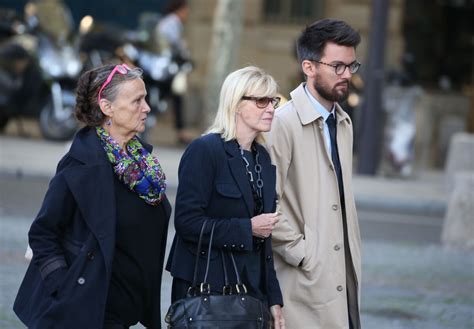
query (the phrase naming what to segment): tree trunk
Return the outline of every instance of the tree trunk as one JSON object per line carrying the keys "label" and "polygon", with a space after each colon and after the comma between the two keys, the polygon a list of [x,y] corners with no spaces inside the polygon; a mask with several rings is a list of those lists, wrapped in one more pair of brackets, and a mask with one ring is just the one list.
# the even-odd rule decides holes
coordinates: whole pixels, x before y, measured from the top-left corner
{"label": "tree trunk", "polygon": [[214,16],[212,39],[207,69],[207,79],[205,97],[205,123],[208,127],[214,120],[218,105],[220,88],[225,78],[234,68],[237,60],[240,41],[240,35],[242,24],[241,20],[242,14],[243,0],[218,0]]}

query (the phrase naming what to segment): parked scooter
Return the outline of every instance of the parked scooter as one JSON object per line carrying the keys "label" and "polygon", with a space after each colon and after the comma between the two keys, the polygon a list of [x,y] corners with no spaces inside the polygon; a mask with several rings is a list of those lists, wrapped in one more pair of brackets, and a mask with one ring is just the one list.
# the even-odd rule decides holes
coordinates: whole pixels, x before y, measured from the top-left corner
{"label": "parked scooter", "polygon": [[88,15],[82,18],[79,25],[78,50],[83,61],[83,71],[87,71],[93,68],[112,63],[117,63],[121,61],[117,51],[125,42],[122,31],[119,31],[117,27],[106,25],[97,24],[92,16]]}
{"label": "parked scooter", "polygon": [[48,18],[47,11],[52,9],[45,4],[45,8],[40,13],[40,8],[35,8],[35,3],[29,3],[26,8],[27,20],[32,34],[34,34],[38,41],[38,45],[36,53],[38,62],[41,69],[43,80],[48,88],[48,95],[46,100],[42,105],[40,110],[39,121],[40,129],[44,137],[54,140],[63,140],[70,139],[78,128],[78,124],[74,117],[75,95],[75,89],[77,80],[82,69],[82,63],[77,50],[73,45],[72,24],[69,9],[64,5],[55,9],[62,18],[59,22],[60,26],[63,26],[64,31],[51,31],[51,28],[46,21],[41,26],[41,19],[35,19],[35,15],[46,15],[43,20]]}
{"label": "parked scooter", "polygon": [[63,140],[70,139],[74,134],[78,127],[77,121],[74,116],[75,98],[75,91],[76,83],[82,68],[82,64],[76,51],[69,44],[56,45],[47,38],[41,35],[37,53],[40,66],[43,74],[43,78],[49,89],[48,98],[41,108],[39,119],[39,123],[40,129],[44,137],[55,140]]}
{"label": "parked scooter", "polygon": [[[24,24],[22,29],[16,29],[16,33],[3,42],[0,46],[0,129],[4,129],[10,118],[33,117],[39,119],[40,130],[45,138],[55,140],[65,140],[70,139],[78,128],[73,112],[75,101],[74,91],[77,79],[82,67],[79,56],[72,46],[65,42],[56,43],[35,24],[35,18],[30,15]],[[31,4],[28,8],[30,14],[34,13]]]}

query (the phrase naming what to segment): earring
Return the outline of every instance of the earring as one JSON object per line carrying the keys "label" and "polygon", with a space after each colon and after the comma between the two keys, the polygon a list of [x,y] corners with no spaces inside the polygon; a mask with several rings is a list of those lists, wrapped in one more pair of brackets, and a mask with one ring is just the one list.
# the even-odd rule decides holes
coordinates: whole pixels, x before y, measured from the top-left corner
{"label": "earring", "polygon": [[109,118],[106,120],[106,124],[107,126],[111,126],[112,125],[112,121],[111,118]]}

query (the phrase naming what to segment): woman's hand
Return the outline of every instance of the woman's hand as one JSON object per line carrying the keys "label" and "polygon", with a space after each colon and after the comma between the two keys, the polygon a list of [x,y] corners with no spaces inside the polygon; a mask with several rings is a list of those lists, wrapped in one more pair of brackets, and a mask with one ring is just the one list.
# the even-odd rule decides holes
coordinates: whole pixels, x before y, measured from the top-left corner
{"label": "woman's hand", "polygon": [[273,327],[275,329],[284,329],[286,328],[285,323],[285,321],[282,315],[281,308],[281,306],[279,305],[274,305],[270,307],[270,309],[273,319],[274,322]]}
{"label": "woman's hand", "polygon": [[270,236],[275,225],[279,220],[280,213],[276,212],[274,213],[265,213],[251,218],[252,232],[254,236],[262,238],[266,238]]}

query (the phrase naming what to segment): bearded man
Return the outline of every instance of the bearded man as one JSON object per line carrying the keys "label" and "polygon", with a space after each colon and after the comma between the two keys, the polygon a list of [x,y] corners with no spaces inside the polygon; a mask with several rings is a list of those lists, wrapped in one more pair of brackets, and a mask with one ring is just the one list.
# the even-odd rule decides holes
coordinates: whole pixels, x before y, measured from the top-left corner
{"label": "bearded man", "polygon": [[298,58],[306,80],[291,93],[291,100],[276,111],[272,128],[267,138],[267,145],[277,170],[277,189],[282,216],[272,233],[275,266],[283,294],[284,304],[283,313],[288,328],[360,329],[361,240],[352,188],[352,155],[353,133],[351,120],[338,103],[347,98],[350,78],[358,71],[360,64],[356,58],[356,48],[360,41],[360,34],[342,20],[324,19],[315,22],[304,29],[298,40],[297,46]]}

